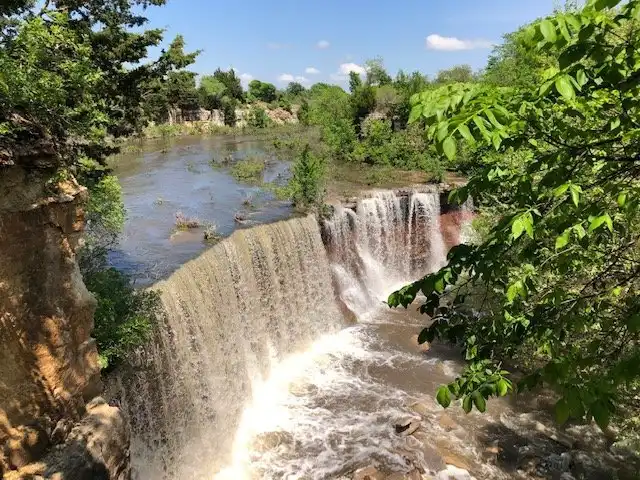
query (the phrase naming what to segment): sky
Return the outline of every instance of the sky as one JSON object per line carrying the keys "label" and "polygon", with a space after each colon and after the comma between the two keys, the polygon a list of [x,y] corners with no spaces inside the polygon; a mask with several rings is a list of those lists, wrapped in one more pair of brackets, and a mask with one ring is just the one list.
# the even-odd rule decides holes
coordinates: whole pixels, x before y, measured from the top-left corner
{"label": "sky", "polygon": [[306,84],[321,82],[344,84],[351,70],[361,72],[365,60],[381,56],[387,69],[393,76],[400,69],[410,72],[417,70],[432,76],[440,70],[459,64],[468,64],[477,70],[484,66],[493,45],[500,42],[503,35],[532,20],[552,12],[555,0],[232,0],[168,0],[166,6],[150,8],[146,13],[152,26],[166,29],[165,39],[169,41],[178,34],[184,35],[188,50],[203,50],[191,70],[203,74],[211,74],[218,67],[225,69],[233,67],[246,83],[252,79],[267,81],[282,87],[294,80]]}

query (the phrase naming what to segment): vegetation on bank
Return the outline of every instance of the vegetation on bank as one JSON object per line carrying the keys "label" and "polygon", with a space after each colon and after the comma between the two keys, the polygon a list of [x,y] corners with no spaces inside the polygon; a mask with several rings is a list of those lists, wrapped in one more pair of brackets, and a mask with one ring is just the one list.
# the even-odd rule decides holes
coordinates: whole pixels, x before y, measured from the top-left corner
{"label": "vegetation on bank", "polygon": [[[474,165],[469,183],[452,195],[460,203],[470,196],[491,214],[486,234],[480,243],[453,248],[446,267],[390,295],[390,306],[408,306],[421,291],[427,297],[420,310],[433,321],[420,335],[421,342],[443,339],[461,346],[468,366],[458,379],[439,389],[437,399],[444,408],[457,399],[467,413],[474,407],[483,413],[489,398],[545,385],[558,392],[555,414],[558,422],[593,420],[605,430],[613,420],[626,436],[640,440],[640,296],[640,110],[637,103],[640,95],[640,38],[639,33],[640,1],[590,0],[582,9],[570,8],[534,23],[509,36],[487,67],[486,81],[454,84],[423,92],[413,97],[410,121],[425,128],[427,139],[449,160],[457,158],[461,143],[478,152],[493,152]],[[508,365],[517,367],[524,376],[517,384],[510,380]]]}

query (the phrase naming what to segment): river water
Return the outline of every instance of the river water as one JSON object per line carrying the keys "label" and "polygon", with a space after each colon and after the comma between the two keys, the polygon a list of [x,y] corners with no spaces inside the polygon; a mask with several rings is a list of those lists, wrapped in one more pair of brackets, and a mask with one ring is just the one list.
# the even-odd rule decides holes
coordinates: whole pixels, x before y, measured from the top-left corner
{"label": "river water", "polygon": [[[171,242],[171,213],[178,208],[216,221],[227,232],[235,228],[231,214],[247,193],[258,194],[256,188],[236,183],[224,170],[206,170],[211,153],[229,140],[204,140],[193,143],[179,142],[165,152],[151,152],[138,157],[137,165],[118,170],[130,214],[121,250],[113,259],[150,278],[155,267],[164,278],[152,286],[160,291],[166,315],[149,346],[140,352],[130,368],[120,370],[111,380],[111,393],[118,398],[132,421],[132,461],[137,479],[314,479],[349,478],[356,469],[372,465],[387,473],[407,473],[417,468],[427,478],[452,468],[459,479],[537,478],[522,465],[522,456],[535,436],[546,433],[536,444],[540,457],[558,457],[566,448],[561,441],[548,439],[549,415],[541,411],[540,399],[491,400],[486,414],[465,414],[456,405],[445,412],[433,399],[437,386],[453,379],[461,367],[456,350],[436,343],[427,350],[418,346],[415,337],[425,322],[413,306],[408,310],[390,310],[383,302],[394,289],[444,264],[447,250],[462,239],[466,215],[447,211],[436,191],[424,187],[402,195],[389,191],[365,192],[356,205],[336,205],[333,216],[320,223],[313,215],[239,230],[209,249],[200,242]],[[256,219],[270,221],[291,215],[288,206],[267,197]],[[397,436],[393,425],[419,419],[420,429],[410,437]],[[269,175],[279,174],[287,162],[278,160]],[[171,207],[159,208],[153,202],[160,194]],[[200,173],[185,169],[184,162],[192,162]],[[248,142],[231,148],[260,148]]]}

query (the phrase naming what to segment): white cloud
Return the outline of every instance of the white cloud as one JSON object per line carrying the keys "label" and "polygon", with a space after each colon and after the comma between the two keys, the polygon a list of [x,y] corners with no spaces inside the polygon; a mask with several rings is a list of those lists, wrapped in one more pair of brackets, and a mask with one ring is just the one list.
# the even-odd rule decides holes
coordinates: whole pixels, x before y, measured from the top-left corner
{"label": "white cloud", "polygon": [[304,83],[309,83],[309,81],[306,77],[299,75],[294,76],[294,75],[288,73],[284,73],[278,76],[278,81],[282,83],[289,83],[293,82]]}
{"label": "white cloud", "polygon": [[320,73],[320,71],[314,67],[308,67],[305,69],[305,73],[308,74],[312,75],[316,75]]}
{"label": "white cloud", "polygon": [[284,83],[293,82],[295,78],[293,75],[286,73],[284,73],[280,75],[279,74],[278,81]]}
{"label": "white cloud", "polygon": [[330,42],[326,40],[321,40],[317,42],[316,46],[320,49],[325,49],[329,48],[330,44]]}
{"label": "white cloud", "polygon": [[247,73],[243,73],[239,75],[239,77],[241,80],[242,84],[246,87],[250,81],[254,78],[251,74]]}
{"label": "white cloud", "polygon": [[491,48],[494,44],[490,41],[481,39],[473,40],[464,40],[453,37],[446,37],[436,34],[430,34],[426,39],[426,49],[445,51],[456,51]]}
{"label": "white cloud", "polygon": [[330,75],[330,77],[333,81],[340,82],[345,82],[348,78],[350,72],[354,72],[362,75],[366,73],[366,69],[362,66],[355,63],[350,62],[341,64],[337,72]]}

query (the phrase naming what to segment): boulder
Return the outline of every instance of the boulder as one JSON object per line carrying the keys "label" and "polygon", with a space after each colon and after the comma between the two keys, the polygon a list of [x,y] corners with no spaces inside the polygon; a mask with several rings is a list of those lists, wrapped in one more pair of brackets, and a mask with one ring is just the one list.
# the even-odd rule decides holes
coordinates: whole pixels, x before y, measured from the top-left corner
{"label": "boulder", "polygon": [[402,422],[394,426],[396,434],[405,437],[411,435],[417,431],[420,427],[421,421],[418,419],[410,419],[412,420]]}
{"label": "boulder", "polygon": [[453,465],[448,465],[446,469],[437,473],[436,480],[476,480],[467,470],[457,467]]}
{"label": "boulder", "polygon": [[438,422],[441,427],[446,431],[448,432],[456,429],[460,426],[445,412],[443,412],[439,417]]}
{"label": "boulder", "polygon": [[369,466],[360,469],[355,472],[353,476],[353,480],[385,480],[385,475],[373,466]]}

